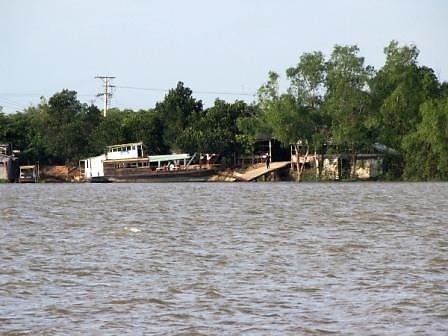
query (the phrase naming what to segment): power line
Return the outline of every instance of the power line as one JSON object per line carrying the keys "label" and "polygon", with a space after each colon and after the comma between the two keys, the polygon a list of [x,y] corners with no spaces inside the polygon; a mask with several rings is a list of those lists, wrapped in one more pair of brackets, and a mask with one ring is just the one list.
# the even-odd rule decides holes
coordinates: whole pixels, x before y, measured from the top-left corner
{"label": "power line", "polygon": [[0,92],[0,96],[20,97],[36,96],[40,94],[39,92]]}
{"label": "power line", "polygon": [[[97,94],[82,92],[84,93],[77,92],[77,97],[102,97],[104,102],[103,115],[107,116],[107,111],[110,107],[111,99],[113,94],[112,90],[115,88],[134,90],[158,92],[169,92],[172,88],[168,89],[160,88],[117,85],[112,85],[111,81],[117,77],[111,76],[96,76],[95,79],[101,79],[103,83],[103,92]],[[0,92],[0,106],[3,106],[3,111],[12,110],[21,110],[25,109],[25,106],[32,103],[28,103],[22,102],[25,97],[32,97],[37,100],[38,100],[46,96],[41,93],[43,92],[24,91],[20,92]],[[256,94],[245,92],[223,91],[192,90],[195,94],[235,96],[250,96],[252,97]],[[90,100],[92,104],[94,100]]]}
{"label": "power line", "polygon": [[140,90],[147,91],[152,91],[165,92],[170,91],[165,89],[149,88],[136,87],[130,86],[121,86],[117,85],[114,87],[124,89]]}
{"label": "power line", "polygon": [[3,96],[4,97],[0,97],[0,105],[3,109],[4,111],[13,109],[19,111],[19,110],[23,110],[25,108],[24,105],[26,104],[23,104],[15,100],[12,100],[7,98]]}
{"label": "power line", "polygon": [[[228,95],[247,96],[254,96],[254,94],[252,93],[242,92],[238,92],[218,91],[201,91],[193,90],[195,93],[202,94],[224,95]],[[116,88],[126,89],[139,90],[148,91],[163,92],[167,92],[172,89],[152,88],[137,87],[131,86],[118,86],[117,84]]]}

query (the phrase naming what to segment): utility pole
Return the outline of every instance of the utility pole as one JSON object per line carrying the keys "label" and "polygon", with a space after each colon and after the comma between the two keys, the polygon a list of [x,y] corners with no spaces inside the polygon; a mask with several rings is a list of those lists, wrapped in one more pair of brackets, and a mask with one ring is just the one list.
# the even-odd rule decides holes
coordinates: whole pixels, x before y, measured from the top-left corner
{"label": "utility pole", "polygon": [[109,108],[110,100],[112,96],[112,94],[111,90],[114,86],[115,85],[111,85],[111,80],[115,78],[116,77],[108,76],[97,76],[94,78],[98,79],[102,79],[103,83],[104,92],[97,94],[97,96],[103,96],[104,106],[103,112],[103,116],[106,117],[108,108]]}

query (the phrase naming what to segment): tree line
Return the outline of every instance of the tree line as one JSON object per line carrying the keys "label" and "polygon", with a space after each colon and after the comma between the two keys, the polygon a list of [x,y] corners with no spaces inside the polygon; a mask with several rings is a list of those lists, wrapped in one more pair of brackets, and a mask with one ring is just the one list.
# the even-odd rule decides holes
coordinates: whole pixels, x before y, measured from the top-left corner
{"label": "tree line", "polygon": [[[219,153],[224,163],[231,164],[235,156],[252,153],[257,139],[262,135],[276,139],[287,149],[292,143],[298,151],[312,151],[320,154],[345,153],[355,160],[357,154],[372,151],[372,144],[378,144],[386,148],[384,162],[384,178],[398,180],[448,180],[448,83],[439,81],[433,70],[418,63],[419,49],[414,45],[400,45],[393,40],[384,48],[385,63],[379,70],[367,65],[357,46],[335,46],[329,58],[319,51],[301,54],[296,65],[286,69],[284,80],[277,72],[269,72],[266,82],[259,88],[254,102],[235,101],[230,103],[217,98],[211,108],[204,108],[202,101],[195,98],[191,89],[180,82],[172,89],[152,108],[146,110],[110,109],[104,118],[98,107],[79,102],[75,91],[65,89],[48,99],[42,98],[38,104],[13,114],[0,113],[0,142],[12,143],[15,149],[19,149],[21,163],[62,164],[77,164],[79,159],[103,153],[106,145],[143,141],[151,155],[173,152],[186,152]],[[285,91],[280,89],[282,79],[287,83]]]}

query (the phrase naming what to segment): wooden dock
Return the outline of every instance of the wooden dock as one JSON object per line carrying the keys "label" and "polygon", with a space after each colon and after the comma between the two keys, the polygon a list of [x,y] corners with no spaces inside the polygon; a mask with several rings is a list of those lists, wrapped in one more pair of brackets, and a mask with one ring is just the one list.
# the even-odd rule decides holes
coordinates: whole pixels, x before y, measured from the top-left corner
{"label": "wooden dock", "polygon": [[289,165],[290,165],[290,161],[283,161],[279,162],[271,162],[269,169],[268,170],[264,164],[262,167],[251,169],[241,174],[235,174],[234,176],[236,181],[252,181],[264,175],[275,171],[283,168]]}

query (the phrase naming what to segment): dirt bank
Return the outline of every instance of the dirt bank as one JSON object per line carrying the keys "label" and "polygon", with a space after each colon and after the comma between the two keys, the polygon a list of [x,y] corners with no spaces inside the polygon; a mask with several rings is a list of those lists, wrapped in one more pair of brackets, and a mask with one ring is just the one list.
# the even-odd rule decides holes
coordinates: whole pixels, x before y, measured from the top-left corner
{"label": "dirt bank", "polygon": [[45,182],[75,182],[79,180],[80,172],[78,167],[73,167],[62,165],[55,166],[40,166],[40,181]]}

